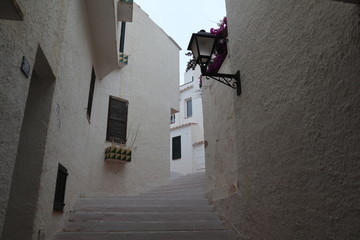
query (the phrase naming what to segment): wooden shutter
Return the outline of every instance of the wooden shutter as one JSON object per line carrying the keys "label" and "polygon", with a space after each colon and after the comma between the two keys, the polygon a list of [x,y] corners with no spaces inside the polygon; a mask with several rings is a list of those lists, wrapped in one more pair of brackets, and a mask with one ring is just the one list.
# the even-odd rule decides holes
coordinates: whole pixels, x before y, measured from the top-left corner
{"label": "wooden shutter", "polygon": [[88,101],[87,110],[87,114],[89,121],[91,117],[91,114],[93,99],[95,83],[96,76],[95,75],[94,68],[92,68],[91,80],[90,85]]}
{"label": "wooden shutter", "polygon": [[65,205],[65,195],[66,183],[68,174],[68,170],[63,166],[59,163],[58,168],[57,176],[55,193],[53,209],[56,211],[63,211],[63,209]]}
{"label": "wooden shutter", "polygon": [[182,158],[181,157],[181,136],[176,136],[178,137],[173,137],[172,140],[172,158],[173,160],[178,159]]}
{"label": "wooden shutter", "polygon": [[106,140],[111,142],[113,141],[119,143],[126,143],[127,120],[128,110],[128,101],[110,96],[109,103],[108,117],[107,134]]}

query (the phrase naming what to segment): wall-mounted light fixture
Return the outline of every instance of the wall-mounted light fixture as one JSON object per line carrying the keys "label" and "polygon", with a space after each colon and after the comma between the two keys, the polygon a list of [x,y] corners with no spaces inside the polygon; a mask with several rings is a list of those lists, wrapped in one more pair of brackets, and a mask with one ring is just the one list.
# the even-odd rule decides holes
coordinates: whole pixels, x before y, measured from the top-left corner
{"label": "wall-mounted light fixture", "polygon": [[211,73],[207,72],[208,65],[214,52],[219,37],[210,33],[209,33],[202,30],[197,33],[193,33],[190,41],[188,46],[188,50],[191,50],[194,58],[195,58],[197,64],[200,66],[202,75],[207,78],[211,78],[224,84],[232,88],[237,90],[237,95],[240,95],[241,93],[240,72],[238,71],[234,74]]}

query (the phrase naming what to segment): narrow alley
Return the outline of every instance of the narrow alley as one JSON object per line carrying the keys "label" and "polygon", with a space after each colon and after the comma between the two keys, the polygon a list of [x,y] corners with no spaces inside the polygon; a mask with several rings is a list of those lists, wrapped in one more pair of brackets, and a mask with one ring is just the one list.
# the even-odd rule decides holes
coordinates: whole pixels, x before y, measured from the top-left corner
{"label": "narrow alley", "polygon": [[0,240],[274,240],[360,240],[360,0],[185,0],[179,1],[155,0],[0,0]]}

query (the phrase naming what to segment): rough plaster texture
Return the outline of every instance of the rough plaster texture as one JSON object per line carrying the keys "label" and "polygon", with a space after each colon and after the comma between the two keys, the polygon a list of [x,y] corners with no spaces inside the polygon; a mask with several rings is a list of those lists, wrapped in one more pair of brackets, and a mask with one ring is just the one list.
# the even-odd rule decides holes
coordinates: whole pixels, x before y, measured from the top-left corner
{"label": "rough plaster texture", "polygon": [[[9,200],[8,201],[5,219],[4,230],[2,236],[3,239],[30,239],[33,231],[38,200],[39,194],[39,188],[44,161],[48,128],[51,111],[55,82],[55,78],[49,65],[40,47],[37,51],[26,104],[24,116],[21,129],[16,160],[13,173]],[[13,231],[20,227],[23,231]]]}
{"label": "rough plaster texture", "polygon": [[[234,121],[235,117],[234,112],[234,96],[236,96],[236,91],[221,83],[211,80],[206,80],[203,76],[203,85],[202,89],[204,120],[204,136],[207,146],[205,149],[205,156],[207,187],[207,196],[214,200],[226,197],[230,193],[237,191],[237,182],[238,178],[237,169],[237,160],[235,146],[235,140]],[[226,59],[223,64],[219,72],[229,73],[231,71],[229,67],[229,59]]]}
{"label": "rough plaster texture", "polygon": [[[170,136],[169,122],[171,109],[178,109],[179,93],[178,89],[179,73],[179,48],[168,35],[151,20],[147,14],[134,4],[133,11],[133,22],[126,24],[125,43],[124,52],[129,55],[129,64],[120,70],[109,75],[102,81],[102,89],[97,88],[96,96],[98,101],[94,103],[95,111],[100,112],[93,121],[96,128],[92,131],[91,136],[102,136],[92,147],[98,151],[91,159],[91,170],[88,185],[87,196],[110,196],[134,194],[145,191],[150,186],[164,183],[169,180],[170,166],[169,162],[170,154],[169,148]],[[111,142],[105,142],[109,93],[128,101],[128,140],[127,145],[132,147],[132,162],[124,164],[104,162],[104,156],[103,152],[106,146],[110,146]],[[119,82],[119,86],[115,87],[111,84],[114,80]],[[147,39],[143,36],[152,36]]]}
{"label": "rough plaster texture", "polygon": [[[1,156],[0,169],[0,233],[2,232],[10,190],[12,175],[14,167],[21,127],[30,80],[21,73],[20,68],[22,57],[26,56],[33,68],[37,49],[39,44],[44,52],[55,73],[58,69],[58,58],[61,48],[61,44],[63,37],[63,28],[65,21],[64,13],[67,9],[67,5],[65,2],[51,1],[19,1],[18,3],[24,14],[24,21],[14,21],[0,20],[0,49],[1,53],[0,70],[1,77],[0,100],[0,152]],[[57,11],[51,9],[56,7]]]}
{"label": "rough plaster texture", "polygon": [[[360,133],[360,47],[359,6],[340,2],[307,0],[301,1],[232,0],[226,0],[229,26],[229,41],[232,71],[241,70],[242,95],[228,100],[228,104],[234,104],[234,113],[239,186],[239,192],[216,202],[218,207],[224,211],[224,215],[238,232],[241,239],[360,239],[359,199],[360,195],[360,155],[359,151]],[[220,172],[212,167],[210,171]],[[209,96],[217,96],[219,91]]]}
{"label": "rough plaster texture", "polygon": [[[91,147],[91,144],[94,139],[89,138],[89,133],[94,126],[89,123],[86,116],[86,111],[91,75],[91,70],[95,60],[89,27],[88,15],[84,1],[73,1],[68,3],[68,10],[66,13],[66,23],[64,31],[64,40],[62,44],[62,50],[60,55],[59,70],[56,75],[57,81],[50,122],[44,163],[40,188],[40,193],[34,232],[35,235],[43,235],[46,239],[51,237],[54,232],[61,229],[64,220],[70,213],[75,202],[79,197],[85,195],[85,188],[89,172],[89,159],[94,151]],[[57,168],[59,162],[68,169],[69,173],[66,189],[64,214],[52,212],[52,208],[55,188]],[[95,86],[102,84],[97,80]],[[96,102],[96,94],[93,101]],[[97,113],[93,109],[93,114]]]}

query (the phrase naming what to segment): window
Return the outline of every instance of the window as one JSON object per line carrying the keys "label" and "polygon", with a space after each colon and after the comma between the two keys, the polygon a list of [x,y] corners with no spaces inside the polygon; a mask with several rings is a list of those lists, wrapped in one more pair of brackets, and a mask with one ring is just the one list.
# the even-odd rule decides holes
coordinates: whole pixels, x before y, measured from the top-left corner
{"label": "window", "polygon": [[58,167],[57,177],[55,193],[53,209],[56,211],[60,211],[62,212],[65,205],[65,196],[66,182],[68,174],[68,170],[62,165],[59,162]]}
{"label": "window", "polygon": [[172,114],[171,117],[170,122],[171,124],[175,123],[175,114]]}
{"label": "window", "polygon": [[119,52],[124,53],[125,36],[126,26],[126,22],[122,22],[121,24],[121,28],[120,39]]}
{"label": "window", "polygon": [[191,117],[192,115],[192,99],[188,99],[187,101],[186,99],[186,117]]}
{"label": "window", "polygon": [[176,136],[178,137],[173,137],[172,140],[172,158],[173,160],[180,159],[181,159],[181,136]]}
{"label": "window", "polygon": [[111,96],[110,97],[109,102],[108,115],[107,132],[106,136],[106,140],[108,141],[125,144],[126,142],[127,121],[128,109],[128,101],[118,98]]}
{"label": "window", "polygon": [[91,79],[89,93],[88,100],[87,111],[87,115],[89,122],[91,118],[91,112],[92,108],[93,98],[95,83],[96,76],[95,75],[94,68],[92,68]]}

